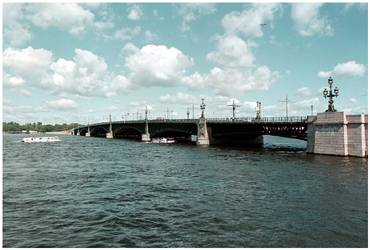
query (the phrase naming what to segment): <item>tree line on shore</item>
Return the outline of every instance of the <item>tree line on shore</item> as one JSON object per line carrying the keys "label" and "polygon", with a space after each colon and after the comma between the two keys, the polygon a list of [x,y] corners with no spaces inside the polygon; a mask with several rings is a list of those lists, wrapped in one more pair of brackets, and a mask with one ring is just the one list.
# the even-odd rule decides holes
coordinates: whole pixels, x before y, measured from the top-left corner
{"label": "tree line on shore", "polygon": [[32,131],[44,132],[57,131],[62,131],[74,128],[79,126],[79,124],[78,123],[74,123],[66,124],[68,123],[58,124],[53,124],[55,125],[49,124],[42,124],[42,122],[27,123],[22,125],[16,122],[3,122],[3,131],[6,132],[11,132]]}

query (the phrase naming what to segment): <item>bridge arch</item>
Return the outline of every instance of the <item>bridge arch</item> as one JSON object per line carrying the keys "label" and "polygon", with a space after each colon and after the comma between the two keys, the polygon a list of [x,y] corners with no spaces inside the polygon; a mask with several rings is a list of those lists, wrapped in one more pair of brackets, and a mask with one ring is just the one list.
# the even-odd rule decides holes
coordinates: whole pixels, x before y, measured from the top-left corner
{"label": "bridge arch", "polygon": [[186,139],[186,138],[191,136],[192,134],[192,132],[188,130],[171,128],[163,128],[165,129],[160,129],[152,133],[151,136],[152,138],[161,137],[169,137],[178,138],[182,138]]}
{"label": "bridge arch", "polygon": [[117,128],[113,130],[114,136],[114,138],[125,138],[140,139],[142,135],[144,132],[139,129],[135,127],[129,126],[131,127],[124,126],[122,126]]}
{"label": "bridge arch", "polygon": [[88,132],[87,128],[86,128],[79,130],[80,134],[80,136],[86,136],[87,131]]}
{"label": "bridge arch", "polygon": [[90,129],[90,136],[95,137],[106,137],[106,133],[109,132],[107,129],[101,126],[96,126],[98,127],[94,127]]}

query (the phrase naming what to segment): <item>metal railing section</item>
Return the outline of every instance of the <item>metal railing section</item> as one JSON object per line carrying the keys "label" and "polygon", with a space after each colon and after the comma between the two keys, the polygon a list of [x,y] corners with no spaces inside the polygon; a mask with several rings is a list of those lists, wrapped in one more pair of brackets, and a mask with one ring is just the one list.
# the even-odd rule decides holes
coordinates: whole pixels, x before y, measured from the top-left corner
{"label": "metal railing section", "polygon": [[[207,122],[224,123],[303,123],[307,121],[307,116],[291,116],[289,117],[264,117],[257,119],[254,117],[243,117],[232,119],[234,118],[207,118]],[[194,123],[198,122],[198,119],[155,119],[151,120],[148,120],[148,123]],[[112,124],[117,124],[126,123],[128,124],[143,123],[146,121],[142,119],[140,120],[112,121]],[[102,122],[100,123],[91,124],[88,126],[93,126],[106,125],[110,123],[106,122]],[[82,128],[87,127],[87,125],[79,127]]]}

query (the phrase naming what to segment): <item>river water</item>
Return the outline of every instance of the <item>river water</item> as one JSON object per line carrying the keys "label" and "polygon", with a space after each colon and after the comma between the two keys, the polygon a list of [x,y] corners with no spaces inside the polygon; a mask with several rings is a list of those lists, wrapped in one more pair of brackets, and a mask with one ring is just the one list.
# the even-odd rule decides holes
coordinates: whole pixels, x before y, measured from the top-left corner
{"label": "river water", "polygon": [[305,142],[265,136],[265,149],[243,149],[212,147],[202,149],[192,145],[168,145],[148,144],[127,140],[113,140],[72,136],[60,136],[64,142],[24,144],[20,142],[22,135],[3,135],[3,247],[367,247],[368,223],[368,168],[366,159],[315,155],[305,154]]}

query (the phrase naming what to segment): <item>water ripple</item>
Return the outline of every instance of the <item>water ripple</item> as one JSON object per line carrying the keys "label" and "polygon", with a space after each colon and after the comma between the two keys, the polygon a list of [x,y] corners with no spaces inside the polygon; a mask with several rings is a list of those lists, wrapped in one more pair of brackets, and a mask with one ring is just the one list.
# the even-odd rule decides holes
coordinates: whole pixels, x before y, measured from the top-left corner
{"label": "water ripple", "polygon": [[64,136],[62,144],[20,144],[21,135],[5,135],[3,158],[3,247],[367,247],[367,159],[305,155],[303,142],[288,142],[284,139],[265,139],[265,149],[242,149],[217,147],[204,149],[186,145],[175,145],[167,146],[144,144],[133,141]]}

